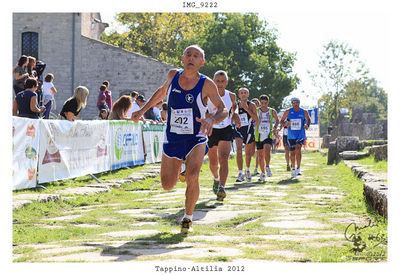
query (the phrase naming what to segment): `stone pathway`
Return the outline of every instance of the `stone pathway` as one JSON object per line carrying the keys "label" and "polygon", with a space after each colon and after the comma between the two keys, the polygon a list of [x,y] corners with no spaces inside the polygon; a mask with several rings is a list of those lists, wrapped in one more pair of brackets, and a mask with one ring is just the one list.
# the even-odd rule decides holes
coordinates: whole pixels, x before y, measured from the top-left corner
{"label": "stone pathway", "polygon": [[[284,164],[273,167],[274,176],[262,184],[253,177],[252,183],[235,183],[234,175],[230,175],[226,186],[227,196],[223,203],[217,202],[211,190],[212,183],[207,187],[203,185],[194,215],[194,233],[187,236],[180,235],[178,223],[183,214],[184,188],[177,188],[167,192],[161,190],[157,192],[141,191],[150,196],[145,199],[136,200],[148,203],[145,208],[129,208],[129,205],[121,203],[106,205],[113,214],[108,218],[102,218],[94,222],[76,223],[100,208],[96,206],[81,207],[73,212],[60,213],[59,217],[44,220],[61,222],[56,225],[36,225],[52,230],[61,230],[71,225],[85,229],[99,230],[96,234],[85,237],[36,245],[27,245],[14,247],[14,261],[24,257],[30,257],[30,262],[109,262],[142,261],[148,262],[169,260],[193,263],[199,260],[206,261],[230,261],[234,262],[246,260],[250,262],[277,261],[291,262],[296,261],[308,261],[307,250],[330,249],[352,245],[344,239],[343,226],[352,222],[367,223],[369,219],[349,213],[330,213],[329,217],[322,212],[315,210],[317,206],[329,212],[330,202],[340,203],[346,195],[336,187],[326,186],[326,182],[317,183],[310,180],[306,167],[303,171],[304,175],[294,180],[289,179],[290,172],[281,171]],[[126,228],[110,231],[100,222],[111,222],[117,217],[127,224]],[[159,166],[152,166],[139,175],[132,175],[132,178],[155,176]],[[168,208],[172,204],[180,204],[181,207]],[[282,159],[284,154],[274,154],[273,159],[278,155]],[[262,254],[249,257],[253,252]],[[69,194],[70,189],[59,194]],[[307,167],[313,166],[310,162]]]}

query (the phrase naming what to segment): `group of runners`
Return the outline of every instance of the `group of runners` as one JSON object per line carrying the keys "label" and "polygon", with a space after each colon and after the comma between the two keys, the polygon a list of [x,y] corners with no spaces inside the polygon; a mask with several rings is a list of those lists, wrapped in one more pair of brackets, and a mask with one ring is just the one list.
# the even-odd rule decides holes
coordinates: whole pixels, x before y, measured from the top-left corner
{"label": "group of runners", "polygon": [[[265,181],[266,176],[271,177],[272,173],[270,168],[271,148],[274,137],[284,128],[284,141],[290,151],[291,174],[293,178],[301,174],[301,148],[305,140],[305,131],[310,125],[311,121],[307,111],[300,108],[300,100],[296,98],[291,98],[292,108],[285,111],[280,121],[276,111],[268,105],[270,98],[266,95],[262,95],[258,98],[260,106],[248,100],[250,95],[248,88],[239,88],[238,95],[240,100],[237,104],[236,95],[226,89],[229,79],[225,71],[220,70],[215,73],[212,80],[198,71],[205,64],[205,53],[198,45],[191,45],[185,49],[182,57],[183,69],[174,69],[170,70],[164,83],[152,96],[141,109],[133,113],[131,118],[136,122],[148,110],[166,97],[168,104],[168,112],[160,175],[163,189],[170,190],[175,186],[179,178],[186,183],[185,213],[181,222],[181,233],[186,234],[192,230],[193,213],[200,193],[199,180],[200,169],[203,163],[204,155],[208,153],[210,169],[214,178],[213,191],[219,201],[223,201],[226,196],[225,185],[228,177],[229,167],[228,162],[233,139],[235,139],[237,151],[237,164],[239,171],[237,181],[251,181],[250,164],[256,146],[258,165],[261,171],[259,181]],[[243,174],[243,144],[244,146],[246,167]],[[289,154],[286,155],[289,171]]]}

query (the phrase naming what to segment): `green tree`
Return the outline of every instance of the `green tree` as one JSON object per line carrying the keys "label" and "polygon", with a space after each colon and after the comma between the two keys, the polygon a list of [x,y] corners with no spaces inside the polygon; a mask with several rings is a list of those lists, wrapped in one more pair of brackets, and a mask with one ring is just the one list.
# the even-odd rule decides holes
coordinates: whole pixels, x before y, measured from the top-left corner
{"label": "green tree", "polygon": [[313,81],[314,86],[320,89],[323,94],[319,101],[321,112],[324,112],[329,125],[335,125],[338,115],[338,111],[343,102],[345,89],[346,84],[353,80],[364,81],[367,77],[369,71],[365,68],[365,64],[360,60],[358,51],[352,49],[347,44],[336,41],[331,41],[325,45],[319,61],[319,72],[309,72]]}
{"label": "green tree", "polygon": [[[292,69],[295,59],[295,54],[289,53],[282,50],[277,44],[277,30],[267,28],[267,22],[259,20],[258,16],[253,13],[242,14],[236,13],[218,13],[213,15],[213,19],[206,22],[206,30],[197,40],[200,45],[206,52],[206,61],[202,72],[212,77],[215,71],[222,69],[228,72],[229,80],[227,89],[236,92],[241,87],[245,87],[249,89],[251,98],[256,97],[262,94],[268,94],[271,99],[270,105],[280,109],[284,97],[296,88],[299,81],[298,77],[293,73]],[[194,41],[188,41],[189,44]]]}
{"label": "green tree", "polygon": [[176,65],[180,65],[180,56],[176,55],[176,50],[181,41],[195,37],[199,33],[204,32],[204,22],[212,15],[204,13],[119,13],[116,17],[117,21],[126,26],[130,31],[120,34],[115,31],[107,35],[104,32],[101,37],[104,42],[152,57]]}

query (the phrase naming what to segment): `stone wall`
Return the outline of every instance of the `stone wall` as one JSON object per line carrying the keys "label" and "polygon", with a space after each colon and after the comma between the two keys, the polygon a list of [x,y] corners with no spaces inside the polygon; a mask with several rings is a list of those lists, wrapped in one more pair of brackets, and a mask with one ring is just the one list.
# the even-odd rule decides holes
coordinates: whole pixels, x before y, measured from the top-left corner
{"label": "stone wall", "polygon": [[[58,105],[62,104],[66,99],[72,95],[72,60],[77,58],[77,51],[73,51],[80,45],[80,28],[81,20],[79,14],[65,13],[13,13],[13,65],[17,63],[21,53],[22,33],[29,31],[37,32],[39,37],[39,54],[38,58],[46,63],[46,68],[44,73],[53,73],[55,77],[54,84],[59,93],[56,96]],[[73,19],[75,19],[74,35],[75,45],[72,44],[73,38]]]}
{"label": "stone wall", "polygon": [[102,81],[107,80],[110,82],[110,90],[112,91],[113,103],[122,94],[135,90],[143,94],[148,98],[153,94],[155,90],[165,82],[168,71],[173,68],[173,66],[140,54],[135,53],[92,39],[86,37],[82,37],[82,56],[81,60],[82,64],[81,72],[79,78],[79,83],[86,86],[90,91],[86,109],[82,112],[82,118],[91,119],[99,115],[96,106],[98,91]]}
{"label": "stone wall", "polygon": [[148,97],[165,81],[167,73],[173,66],[143,55],[121,49],[94,39],[88,38],[82,33],[94,38],[99,36],[101,29],[106,25],[97,22],[91,27],[95,18],[100,20],[100,15],[96,13],[13,13],[13,65],[16,64],[21,54],[21,37],[23,32],[30,31],[37,32],[39,36],[39,59],[46,63],[44,74],[51,73],[55,75],[54,84],[58,92],[55,97],[57,108],[51,112],[59,114],[65,100],[73,95],[74,88],[80,85],[87,86],[90,92],[87,107],[81,113],[81,119],[92,119],[98,116],[96,104],[99,87],[104,80],[109,80],[114,102],[121,94],[136,90]]}

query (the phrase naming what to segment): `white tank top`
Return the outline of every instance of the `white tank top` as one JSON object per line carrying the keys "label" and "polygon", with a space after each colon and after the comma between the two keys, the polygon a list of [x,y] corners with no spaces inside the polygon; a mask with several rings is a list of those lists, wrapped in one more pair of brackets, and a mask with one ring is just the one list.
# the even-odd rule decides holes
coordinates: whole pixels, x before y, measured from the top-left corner
{"label": "white tank top", "polygon": [[[231,113],[232,103],[230,95],[230,92],[227,90],[225,90],[225,93],[221,98],[225,104],[226,107],[228,111],[228,116],[222,121],[213,125],[213,128],[217,129],[221,129],[231,125]],[[217,109],[211,101],[209,100],[207,105],[208,111],[210,114],[214,114],[215,113]]]}

